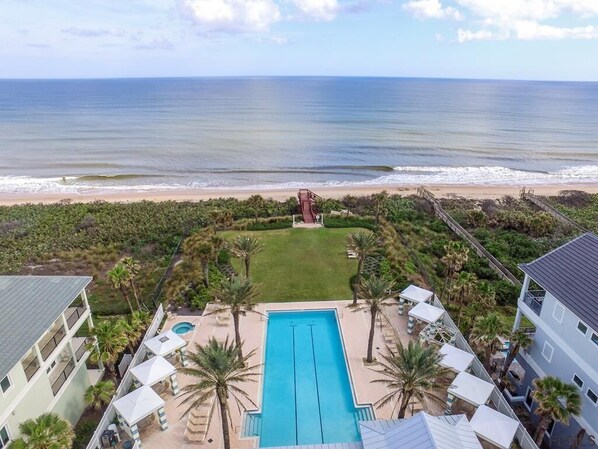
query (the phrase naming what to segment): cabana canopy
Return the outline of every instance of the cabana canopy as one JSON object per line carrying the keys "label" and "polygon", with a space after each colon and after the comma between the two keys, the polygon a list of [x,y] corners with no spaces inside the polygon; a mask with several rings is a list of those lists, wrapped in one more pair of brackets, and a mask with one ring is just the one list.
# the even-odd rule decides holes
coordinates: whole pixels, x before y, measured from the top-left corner
{"label": "cabana canopy", "polygon": [[144,343],[147,349],[157,356],[167,356],[186,345],[186,341],[172,331],[169,330],[152,338]]}
{"label": "cabana canopy", "polygon": [[475,357],[473,354],[455,347],[455,346],[445,343],[438,352],[443,356],[440,365],[458,373],[465,371],[469,368]]}
{"label": "cabana canopy", "polygon": [[165,403],[163,399],[148,386],[143,386],[130,393],[114,402],[114,406],[117,411],[130,427],[136,424],[144,418],[164,407]]}
{"label": "cabana canopy", "polygon": [[485,404],[490,397],[494,387],[492,383],[487,382],[473,375],[464,371],[459,373],[448,388],[448,393],[469,403],[478,406]]}
{"label": "cabana canopy", "polygon": [[151,386],[163,380],[176,373],[176,369],[174,366],[161,356],[156,356],[138,365],[131,369],[132,375],[143,385]]}
{"label": "cabana canopy", "polygon": [[503,449],[509,449],[519,426],[519,422],[485,405],[481,405],[475,413],[470,423],[475,433],[481,438]]}
{"label": "cabana canopy", "polygon": [[439,320],[442,316],[444,314],[444,310],[440,308],[422,302],[418,304],[409,311],[408,315],[416,319],[429,323],[435,322]]}
{"label": "cabana canopy", "polygon": [[431,299],[433,295],[433,292],[427,290],[416,286],[412,284],[410,285],[400,293],[399,297],[407,301],[414,303],[418,303],[425,302]]}

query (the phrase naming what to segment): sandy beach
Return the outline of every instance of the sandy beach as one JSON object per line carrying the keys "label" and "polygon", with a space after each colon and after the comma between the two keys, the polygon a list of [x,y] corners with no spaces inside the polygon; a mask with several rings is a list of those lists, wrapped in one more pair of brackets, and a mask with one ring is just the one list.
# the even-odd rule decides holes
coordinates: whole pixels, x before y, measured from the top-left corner
{"label": "sandy beach", "polygon": [[[298,189],[193,189],[142,191],[88,192],[75,194],[55,193],[0,193],[0,205],[10,205],[32,203],[36,204],[40,203],[47,204],[67,200],[74,202],[91,202],[99,200],[113,202],[131,202],[144,200],[155,201],[196,201],[217,198],[233,197],[243,199],[255,194],[259,194],[266,198],[278,200],[284,200],[296,196]],[[499,198],[506,195],[518,196],[523,186],[503,185],[452,185],[431,185],[425,187],[439,197],[461,196],[466,198],[489,199]],[[328,198],[341,198],[347,195],[361,196],[368,195],[385,190],[389,193],[407,196],[417,194],[417,187],[412,185],[385,185],[327,187],[313,188],[318,195]],[[554,195],[564,190],[582,190],[591,193],[598,193],[598,184],[569,184],[535,185],[527,187],[539,195]]]}

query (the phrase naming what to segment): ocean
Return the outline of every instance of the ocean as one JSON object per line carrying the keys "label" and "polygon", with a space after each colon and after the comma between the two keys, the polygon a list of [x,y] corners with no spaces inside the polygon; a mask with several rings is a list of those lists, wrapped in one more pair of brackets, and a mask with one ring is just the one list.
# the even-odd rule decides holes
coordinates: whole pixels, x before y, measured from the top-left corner
{"label": "ocean", "polygon": [[201,188],[271,188],[382,184],[510,184],[598,183],[598,83],[372,78],[209,78],[81,80],[0,80],[0,192],[82,192],[128,190],[138,191]]}

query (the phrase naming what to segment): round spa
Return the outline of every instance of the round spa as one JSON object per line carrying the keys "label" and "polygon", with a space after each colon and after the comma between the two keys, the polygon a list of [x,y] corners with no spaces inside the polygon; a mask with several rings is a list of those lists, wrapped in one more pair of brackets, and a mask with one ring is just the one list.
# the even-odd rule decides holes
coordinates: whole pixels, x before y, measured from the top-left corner
{"label": "round spa", "polygon": [[195,326],[192,323],[188,322],[180,322],[173,326],[172,331],[175,333],[180,335],[185,334],[193,330],[194,330]]}

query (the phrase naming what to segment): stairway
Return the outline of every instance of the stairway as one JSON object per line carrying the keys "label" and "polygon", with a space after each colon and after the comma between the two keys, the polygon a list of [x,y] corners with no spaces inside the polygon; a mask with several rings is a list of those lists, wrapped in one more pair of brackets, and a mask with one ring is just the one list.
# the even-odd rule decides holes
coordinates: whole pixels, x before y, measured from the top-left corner
{"label": "stairway", "polygon": [[314,204],[317,198],[321,198],[313,192],[307,189],[301,189],[298,194],[299,204],[303,219],[304,224],[314,224],[316,221],[316,214],[314,210]]}

